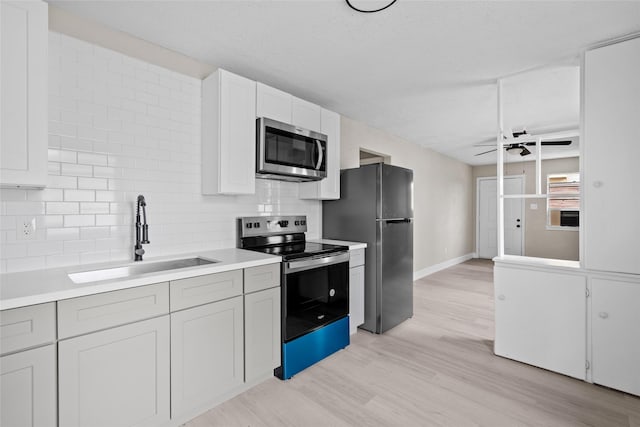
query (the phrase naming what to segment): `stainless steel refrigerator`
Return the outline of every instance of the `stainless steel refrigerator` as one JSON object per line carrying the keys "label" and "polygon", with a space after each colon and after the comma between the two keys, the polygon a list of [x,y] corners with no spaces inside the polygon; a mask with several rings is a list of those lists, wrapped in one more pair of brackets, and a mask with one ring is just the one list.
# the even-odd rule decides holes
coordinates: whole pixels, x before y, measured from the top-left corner
{"label": "stainless steel refrigerator", "polygon": [[353,169],[341,170],[341,200],[323,202],[323,237],[328,238],[367,243],[365,262],[365,321],[361,328],[377,333],[382,333],[413,316],[413,170],[382,164],[372,164]]}

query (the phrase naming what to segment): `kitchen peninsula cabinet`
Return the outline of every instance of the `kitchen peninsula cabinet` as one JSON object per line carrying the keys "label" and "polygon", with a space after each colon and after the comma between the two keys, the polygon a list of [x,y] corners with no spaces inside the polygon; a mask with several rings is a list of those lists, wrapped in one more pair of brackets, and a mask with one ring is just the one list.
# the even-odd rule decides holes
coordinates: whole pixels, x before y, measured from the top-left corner
{"label": "kitchen peninsula cabinet", "polygon": [[495,293],[495,354],[584,380],[585,376],[586,346],[586,278],[578,272],[575,274],[563,271],[545,271],[539,269],[516,266],[497,265],[494,269]]}
{"label": "kitchen peninsula cabinet", "polygon": [[2,187],[20,187],[41,188],[47,185],[47,150],[48,138],[47,134],[48,108],[47,96],[48,64],[48,3],[37,1],[1,1],[0,6],[0,33],[1,47],[0,76],[2,80],[0,119],[2,130],[0,138],[0,183]]}
{"label": "kitchen peninsula cabinet", "polygon": [[640,198],[637,193],[640,180],[640,168],[635,164],[640,156],[640,129],[638,122],[640,107],[640,37],[630,40],[588,51],[585,55],[584,76],[584,119],[582,148],[584,193],[581,219],[584,236],[584,267],[590,270],[640,274],[640,252],[637,245],[640,240]]}
{"label": "kitchen peninsula cabinet", "polygon": [[640,333],[638,329],[640,322],[640,310],[638,306],[640,299],[640,278],[634,280],[630,279],[612,278],[604,276],[597,276],[591,279],[591,297],[592,359],[591,359],[593,382],[640,396]]}
{"label": "kitchen peninsula cabinet", "polygon": [[203,80],[202,85],[202,192],[207,195],[224,194],[255,194],[255,188],[256,98],[256,82],[231,73],[222,69],[218,70]]}

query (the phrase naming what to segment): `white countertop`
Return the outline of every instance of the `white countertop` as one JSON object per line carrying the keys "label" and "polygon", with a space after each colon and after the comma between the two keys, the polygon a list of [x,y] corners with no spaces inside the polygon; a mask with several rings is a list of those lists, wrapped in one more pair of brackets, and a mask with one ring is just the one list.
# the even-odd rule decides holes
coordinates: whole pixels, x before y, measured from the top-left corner
{"label": "white countertop", "polygon": [[[281,262],[281,257],[262,253],[233,248],[152,258],[139,262],[115,262],[30,271],[4,274],[0,275],[0,310],[9,309],[105,292],[196,276],[252,267]],[[68,277],[68,273],[110,268],[127,265],[187,258],[196,257],[218,261],[212,264],[148,273],[126,278],[119,278],[82,284],[76,284]]]}
{"label": "white countertop", "polygon": [[579,270],[581,269],[579,261],[564,260],[532,257],[528,257],[511,255],[503,255],[505,256],[493,258],[493,261],[497,263],[513,264],[517,265],[539,267],[548,267],[572,270]]}
{"label": "white countertop", "polygon": [[357,242],[344,241],[328,239],[313,239],[308,242],[318,243],[329,244],[348,246],[350,250],[363,249],[367,247],[367,243]]}

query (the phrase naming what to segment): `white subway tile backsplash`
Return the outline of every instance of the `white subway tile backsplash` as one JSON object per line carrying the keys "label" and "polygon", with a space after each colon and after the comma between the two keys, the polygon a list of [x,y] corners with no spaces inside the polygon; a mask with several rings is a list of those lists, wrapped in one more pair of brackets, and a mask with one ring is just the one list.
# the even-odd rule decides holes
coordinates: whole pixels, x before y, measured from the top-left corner
{"label": "white subway tile backsplash", "polygon": [[[151,244],[145,245],[146,257],[235,246],[235,217],[271,213],[303,214],[308,216],[310,238],[320,236],[320,202],[298,200],[298,184],[257,179],[255,195],[233,196],[202,196],[200,177],[200,96],[201,80],[182,75],[71,37],[51,32],[49,56],[49,121],[49,177],[47,190],[2,189],[0,193],[0,230],[3,246],[0,255],[0,272],[17,271],[100,262],[131,260],[133,255],[135,201],[138,194],[145,194]],[[36,240],[16,241],[18,220],[27,215],[35,217],[38,229]]]}
{"label": "white subway tile backsplash", "polygon": [[61,174],[65,176],[75,176],[73,177],[82,176],[89,176],[89,177],[93,175],[93,167],[89,165],[84,165],[61,163]]}
{"label": "white subway tile backsplash", "polygon": [[64,227],[79,227],[92,226],[96,225],[95,220],[95,215],[64,215]]}
{"label": "white subway tile backsplash", "polygon": [[95,191],[91,190],[64,190],[64,201],[95,201]]}
{"label": "white subway tile backsplash", "polygon": [[46,205],[46,214],[49,215],[72,214],[79,214],[79,204],[72,202],[48,202]]}

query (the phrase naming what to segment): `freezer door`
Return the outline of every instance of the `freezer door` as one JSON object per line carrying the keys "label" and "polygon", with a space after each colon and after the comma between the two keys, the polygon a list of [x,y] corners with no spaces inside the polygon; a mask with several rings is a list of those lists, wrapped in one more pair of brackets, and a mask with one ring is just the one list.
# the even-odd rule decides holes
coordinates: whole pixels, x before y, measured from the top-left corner
{"label": "freezer door", "polygon": [[385,220],[378,221],[379,238],[377,249],[379,262],[378,267],[379,305],[378,332],[383,333],[409,318],[413,316],[413,225],[411,220]]}
{"label": "freezer door", "polygon": [[384,219],[413,218],[413,170],[402,168],[390,165],[382,164],[381,169],[380,197],[379,218]]}

